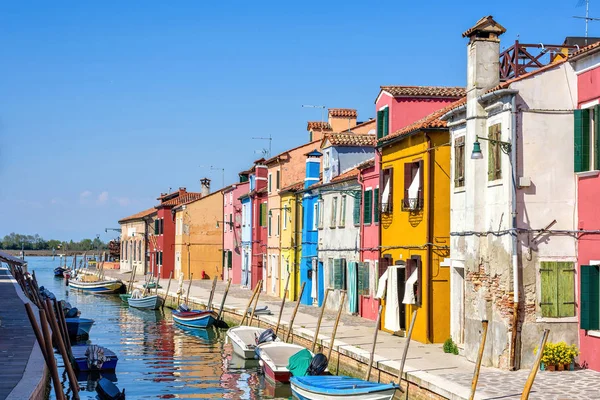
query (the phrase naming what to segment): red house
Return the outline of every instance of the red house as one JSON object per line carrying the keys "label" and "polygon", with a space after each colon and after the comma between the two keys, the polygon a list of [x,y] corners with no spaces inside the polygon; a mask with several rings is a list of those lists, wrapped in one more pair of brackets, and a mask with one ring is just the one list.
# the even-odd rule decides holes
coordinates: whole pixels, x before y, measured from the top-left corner
{"label": "red house", "polygon": [[[252,210],[252,251],[251,284],[253,288],[259,280],[266,278],[267,237],[267,207],[268,195],[267,191],[268,169],[264,162],[264,158],[255,162],[254,170],[250,179],[254,184],[254,189],[249,193]],[[266,291],[266,282],[263,282],[263,291]]]}
{"label": "red house", "polygon": [[581,233],[578,248],[578,268],[580,305],[579,314],[580,364],[600,372],[600,235],[592,232],[600,230],[600,214],[598,210],[598,198],[600,198],[600,57],[600,41],[575,52],[571,59],[577,78],[577,108],[574,112],[574,170],[577,181],[577,204],[579,225],[578,229],[588,233]]}

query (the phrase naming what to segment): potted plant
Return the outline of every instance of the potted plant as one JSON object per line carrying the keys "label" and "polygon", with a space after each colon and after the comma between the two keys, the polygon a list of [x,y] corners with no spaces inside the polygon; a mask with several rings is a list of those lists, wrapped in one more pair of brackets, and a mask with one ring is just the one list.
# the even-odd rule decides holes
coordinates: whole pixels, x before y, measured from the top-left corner
{"label": "potted plant", "polygon": [[[574,359],[579,355],[579,351],[576,345],[568,345],[563,341],[555,343],[548,342],[544,348],[541,361],[541,369],[550,371],[559,370],[557,371],[570,370],[574,370]],[[538,349],[537,346],[534,350],[534,354],[537,354]]]}

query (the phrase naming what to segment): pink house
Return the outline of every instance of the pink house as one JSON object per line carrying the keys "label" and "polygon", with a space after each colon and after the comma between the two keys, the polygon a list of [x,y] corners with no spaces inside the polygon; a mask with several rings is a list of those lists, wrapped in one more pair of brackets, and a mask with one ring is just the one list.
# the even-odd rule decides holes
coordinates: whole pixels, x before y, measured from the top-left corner
{"label": "pink house", "polygon": [[243,193],[248,193],[248,185],[247,176],[240,176],[240,183],[231,185],[223,191],[224,200],[223,215],[223,268],[225,280],[231,278],[233,284],[241,284],[241,229],[242,207],[240,197]]}
{"label": "pink house", "polygon": [[580,234],[578,249],[578,291],[580,298],[579,316],[580,364],[594,370],[600,371],[600,235],[591,232],[600,230],[600,212],[598,212],[598,201],[600,194],[600,84],[600,41],[575,53],[571,58],[571,63],[577,76],[578,107],[574,112],[574,170],[577,177],[577,189],[578,229],[587,232]]}

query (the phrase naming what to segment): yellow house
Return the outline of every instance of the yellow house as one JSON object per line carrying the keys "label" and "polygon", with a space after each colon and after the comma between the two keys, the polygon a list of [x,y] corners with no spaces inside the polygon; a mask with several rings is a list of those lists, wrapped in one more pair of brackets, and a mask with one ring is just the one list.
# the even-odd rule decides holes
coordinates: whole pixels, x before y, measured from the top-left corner
{"label": "yellow house", "polygon": [[175,269],[173,278],[177,279],[182,272],[186,281],[193,273],[193,279],[213,279],[215,276],[223,280],[223,190],[210,193],[210,180],[203,178],[202,198],[178,206],[173,209],[175,221]]}
{"label": "yellow house", "polygon": [[380,196],[381,266],[387,269],[387,288],[383,327],[397,325],[393,330],[407,330],[413,311],[418,310],[412,339],[424,343],[441,343],[450,337],[450,276],[448,268],[441,265],[449,255],[450,237],[450,163],[451,152],[448,127],[440,119],[447,107],[380,139],[378,144],[381,154]]}
{"label": "yellow house", "polygon": [[282,225],[280,240],[281,268],[281,278],[280,297],[282,297],[285,290],[285,284],[288,274],[290,274],[290,281],[288,287],[288,299],[292,301],[297,300],[300,289],[300,267],[302,224],[302,200],[298,193],[303,189],[304,182],[299,182],[282,189],[280,193]]}

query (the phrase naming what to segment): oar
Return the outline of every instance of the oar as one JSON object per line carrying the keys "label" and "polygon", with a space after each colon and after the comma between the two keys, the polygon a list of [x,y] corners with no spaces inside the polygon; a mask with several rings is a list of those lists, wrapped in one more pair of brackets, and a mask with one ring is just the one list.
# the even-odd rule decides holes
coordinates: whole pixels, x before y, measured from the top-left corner
{"label": "oar", "polygon": [[226,288],[224,292],[223,297],[221,302],[217,319],[214,325],[218,328],[228,329],[229,327],[227,323],[223,320],[222,319],[223,310],[225,303],[226,298],[231,284],[231,278],[229,278],[228,281]]}

